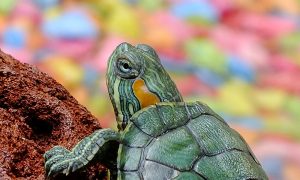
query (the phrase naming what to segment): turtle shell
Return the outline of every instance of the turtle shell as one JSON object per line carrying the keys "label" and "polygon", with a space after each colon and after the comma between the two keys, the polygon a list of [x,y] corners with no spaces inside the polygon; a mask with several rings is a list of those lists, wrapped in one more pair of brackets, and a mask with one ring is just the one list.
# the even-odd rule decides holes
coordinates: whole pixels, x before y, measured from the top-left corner
{"label": "turtle shell", "polygon": [[244,140],[237,132],[229,127],[224,120],[215,113],[206,105],[200,102],[190,103],[179,102],[177,103],[159,103],[144,109],[134,114],[126,128],[123,132],[118,154],[118,179],[267,179],[267,176]]}

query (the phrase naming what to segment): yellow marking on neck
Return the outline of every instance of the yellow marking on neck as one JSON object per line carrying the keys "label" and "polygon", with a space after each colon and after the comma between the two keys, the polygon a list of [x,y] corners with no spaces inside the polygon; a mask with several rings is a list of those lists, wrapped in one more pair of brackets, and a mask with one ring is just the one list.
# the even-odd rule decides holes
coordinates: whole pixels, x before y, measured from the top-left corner
{"label": "yellow marking on neck", "polygon": [[119,89],[120,80],[118,79],[116,79],[114,85],[114,91],[113,98],[115,101],[116,108],[118,112],[118,117],[116,117],[118,122],[122,122],[123,118],[123,113],[121,112],[120,97],[119,91],[118,87]]}
{"label": "yellow marking on neck", "polygon": [[142,108],[146,107],[150,105],[153,105],[159,102],[160,102],[160,100],[157,96],[157,95],[149,91],[149,90],[144,81],[145,80],[139,79],[137,79],[133,84],[133,91],[135,95],[138,99],[140,103],[141,107]]}

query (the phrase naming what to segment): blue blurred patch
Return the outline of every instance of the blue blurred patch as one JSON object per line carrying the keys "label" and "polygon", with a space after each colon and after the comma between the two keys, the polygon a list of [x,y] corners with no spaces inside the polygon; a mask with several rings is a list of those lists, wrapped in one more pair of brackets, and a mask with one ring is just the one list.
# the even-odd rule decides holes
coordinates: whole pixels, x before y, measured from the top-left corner
{"label": "blue blurred patch", "polygon": [[214,72],[209,69],[196,67],[193,65],[185,62],[188,62],[186,61],[182,62],[184,63],[179,63],[176,61],[163,56],[159,56],[163,58],[161,58],[162,65],[169,71],[174,71],[172,72],[180,73],[193,74],[203,82],[208,85],[211,86],[215,87],[219,86],[223,84],[225,80],[224,77],[221,76]]}
{"label": "blue blurred patch", "polygon": [[224,119],[227,123],[237,125],[241,127],[253,130],[262,130],[264,127],[264,122],[260,117],[252,116],[236,116],[230,115],[226,113],[219,112],[220,114]]}
{"label": "blue blurred patch", "polygon": [[284,164],[282,159],[278,157],[274,157],[270,156],[272,157],[265,157],[262,159],[260,161],[263,168],[266,172],[269,178],[273,180],[280,180],[284,179],[283,170]]}
{"label": "blue blurred patch", "polygon": [[235,56],[229,56],[228,59],[227,63],[229,72],[234,76],[238,77],[248,82],[253,82],[255,79],[255,73],[253,69],[250,65],[246,63],[242,60]]}
{"label": "blue blurred patch", "polygon": [[191,0],[187,0],[179,3],[175,3],[172,7],[171,5],[171,11],[175,16],[183,18],[194,17],[200,17],[209,21],[217,21],[218,17],[218,15],[217,11],[213,5],[207,0],[201,0],[195,1]]}
{"label": "blue blurred patch", "polygon": [[172,71],[178,73],[190,73],[195,71],[196,69],[195,67],[187,63],[184,63],[186,62],[184,59],[184,62],[179,62],[175,61],[177,60],[171,59],[162,55],[159,55],[159,56],[161,60],[162,65],[169,71]]}
{"label": "blue blurred patch", "polygon": [[59,1],[60,0],[34,0],[35,5],[36,4],[43,9],[45,9],[53,7],[58,5]]}
{"label": "blue blurred patch", "polygon": [[7,47],[18,48],[23,48],[25,46],[26,40],[26,36],[25,32],[21,28],[13,27],[8,27],[4,32],[2,37],[4,45],[9,46]]}
{"label": "blue blurred patch", "polygon": [[52,37],[64,38],[68,39],[89,38],[91,38],[97,36],[98,32],[94,25],[84,12],[78,10],[74,10],[72,11],[68,11],[53,19],[47,20],[43,25],[43,30],[46,35]]}
{"label": "blue blurred patch", "polygon": [[[100,72],[99,72],[93,67],[89,65],[85,64],[84,67],[84,77],[83,82],[86,87],[87,87],[90,92],[88,93],[97,93],[98,90],[99,92],[99,78]],[[101,75],[105,75],[102,71]]]}
{"label": "blue blurred patch", "polygon": [[196,76],[197,77],[202,81],[207,84],[214,87],[217,87],[223,84],[225,80],[224,78],[216,73],[215,73],[209,69],[200,68],[196,68],[198,69],[194,71],[194,73]]}

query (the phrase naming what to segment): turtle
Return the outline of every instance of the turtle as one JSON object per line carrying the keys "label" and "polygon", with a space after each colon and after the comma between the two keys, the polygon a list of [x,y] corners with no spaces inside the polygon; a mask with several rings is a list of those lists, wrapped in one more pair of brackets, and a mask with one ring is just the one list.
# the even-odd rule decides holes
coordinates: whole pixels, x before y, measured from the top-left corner
{"label": "turtle", "polygon": [[197,179],[204,180],[227,179],[268,179],[266,173],[242,136],[228,125],[225,121],[208,106],[200,101],[190,102],[184,102],[176,86],[162,65],[160,58],[151,46],[144,44],[133,45],[124,42],[117,46],[109,58],[106,77],[109,96],[113,106],[117,123],[118,131],[111,129],[100,129],[82,139],[71,151],[61,146],[55,146],[44,154],[46,176],[50,178],[60,174],[68,175],[84,167],[91,161],[102,159],[108,155],[117,144],[118,148],[116,159],[109,161],[117,167],[111,169],[110,179],[128,180],[169,179]]}

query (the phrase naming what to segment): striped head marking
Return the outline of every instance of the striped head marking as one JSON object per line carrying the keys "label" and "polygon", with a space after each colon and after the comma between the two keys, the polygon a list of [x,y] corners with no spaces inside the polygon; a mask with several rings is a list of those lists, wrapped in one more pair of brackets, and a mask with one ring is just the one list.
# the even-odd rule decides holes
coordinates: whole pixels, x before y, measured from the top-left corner
{"label": "striped head marking", "polygon": [[112,102],[117,120],[119,130],[124,130],[131,116],[136,112],[148,106],[161,102],[178,102],[183,100],[174,83],[161,64],[159,58],[154,49],[149,46],[142,44],[137,45],[135,47],[127,43],[121,43],[114,51],[110,57],[108,63],[107,76],[107,86],[111,101]]}

